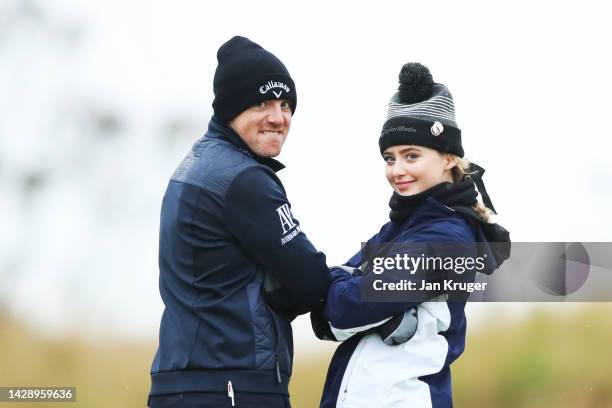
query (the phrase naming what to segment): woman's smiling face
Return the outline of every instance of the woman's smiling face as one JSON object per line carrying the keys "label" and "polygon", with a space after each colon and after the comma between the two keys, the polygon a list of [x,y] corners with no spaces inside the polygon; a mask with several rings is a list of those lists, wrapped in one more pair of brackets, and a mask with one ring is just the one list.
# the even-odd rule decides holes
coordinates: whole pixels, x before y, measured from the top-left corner
{"label": "woman's smiling face", "polygon": [[453,182],[451,170],[456,164],[449,154],[440,153],[436,150],[424,146],[408,145],[398,145],[387,148],[382,154],[386,164],[385,169],[385,174],[387,179],[394,191],[401,195],[406,196],[417,194],[445,181]]}

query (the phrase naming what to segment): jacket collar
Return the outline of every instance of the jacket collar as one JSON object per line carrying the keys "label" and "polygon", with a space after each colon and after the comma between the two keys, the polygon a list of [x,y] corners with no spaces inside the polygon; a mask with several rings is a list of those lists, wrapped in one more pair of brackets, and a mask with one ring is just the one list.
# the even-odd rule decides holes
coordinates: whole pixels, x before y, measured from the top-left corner
{"label": "jacket collar", "polygon": [[276,173],[286,167],[280,162],[272,158],[266,158],[256,155],[235,131],[220,121],[216,116],[212,116],[208,126],[208,130],[205,136],[212,139],[219,139],[228,142],[240,151],[252,158],[259,163],[270,168]]}
{"label": "jacket collar", "polygon": [[425,223],[432,219],[449,217],[455,215],[456,211],[437,200],[437,199],[428,195],[407,219],[408,225],[413,226]]}
{"label": "jacket collar", "polygon": [[394,192],[389,202],[391,210],[390,215],[391,222],[402,223],[407,219],[411,218],[417,209],[427,202],[429,198],[434,198],[436,203],[441,204],[446,207],[452,207],[460,205],[465,206],[474,206],[477,202],[477,193],[474,181],[470,179],[465,180],[457,183],[443,182],[417,194],[406,196],[399,195],[398,193]]}
{"label": "jacket collar", "polygon": [[377,238],[377,242],[393,242],[406,230],[433,222],[435,220],[442,218],[454,217],[457,212],[453,209],[447,206],[431,196],[423,198],[414,208],[408,217],[391,221],[384,226]]}

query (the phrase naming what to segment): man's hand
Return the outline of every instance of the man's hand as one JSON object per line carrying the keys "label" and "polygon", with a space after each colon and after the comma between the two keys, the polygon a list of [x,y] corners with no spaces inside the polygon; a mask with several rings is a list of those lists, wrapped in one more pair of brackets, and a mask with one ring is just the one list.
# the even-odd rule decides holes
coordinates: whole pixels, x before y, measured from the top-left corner
{"label": "man's hand", "polygon": [[324,318],[323,313],[324,307],[324,303],[321,303],[320,307],[312,310],[310,314],[311,324],[315,336],[321,340],[338,341],[338,339],[334,335],[330,323]]}
{"label": "man's hand", "polygon": [[268,273],[264,273],[264,280],[262,288],[263,296],[265,301],[271,308],[287,317],[291,321],[293,321],[297,315],[307,312],[305,308],[302,310],[297,310],[296,306],[291,301],[286,291],[274,277]]}

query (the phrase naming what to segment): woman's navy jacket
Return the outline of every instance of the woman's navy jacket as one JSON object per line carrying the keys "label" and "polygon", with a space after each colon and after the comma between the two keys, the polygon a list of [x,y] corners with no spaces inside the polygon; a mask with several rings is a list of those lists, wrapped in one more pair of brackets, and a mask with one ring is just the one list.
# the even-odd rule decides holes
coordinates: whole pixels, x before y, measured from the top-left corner
{"label": "woman's navy jacket", "polygon": [[275,172],[284,166],[273,159],[263,159],[253,154],[237,134],[213,117],[205,136],[195,143],[170,180],[163,201],[161,212],[159,252],[159,288],[165,308],[161,320],[158,349],[151,368],[152,385],[151,396],[184,392],[223,392],[231,380],[234,391],[262,392],[286,394],[292,366],[293,347],[290,321],[287,316],[272,310],[262,298],[262,284],[266,275],[272,276],[281,284],[292,301],[295,314],[305,313],[325,298],[330,278],[324,254],[316,250],[301,230],[299,223],[292,215],[285,191]]}
{"label": "woman's navy jacket", "polygon": [[[355,276],[340,268],[332,268],[332,279],[323,316],[337,332],[351,336],[338,347],[330,363],[321,403],[321,408],[342,407],[397,407],[401,406],[439,408],[452,408],[450,364],[464,351],[466,323],[464,309],[466,300],[448,301],[448,294],[426,301],[411,300],[391,302],[377,301],[365,301],[362,295],[363,286],[372,282],[372,272],[362,276]],[[442,204],[429,196],[404,223],[388,222],[365,246],[376,250],[366,258],[362,249],[344,265],[364,268],[364,262],[372,263],[372,255],[391,257],[405,253],[412,256],[431,255],[431,243],[443,243],[442,247],[452,248],[446,255],[483,258],[485,267],[482,272],[489,274],[498,267],[498,262],[482,230],[474,219]],[[401,345],[386,345],[378,334],[367,329],[396,314],[415,307],[418,319],[417,331],[411,339]],[[476,272],[464,275],[462,281],[472,281]],[[400,244],[385,247],[384,243]]]}

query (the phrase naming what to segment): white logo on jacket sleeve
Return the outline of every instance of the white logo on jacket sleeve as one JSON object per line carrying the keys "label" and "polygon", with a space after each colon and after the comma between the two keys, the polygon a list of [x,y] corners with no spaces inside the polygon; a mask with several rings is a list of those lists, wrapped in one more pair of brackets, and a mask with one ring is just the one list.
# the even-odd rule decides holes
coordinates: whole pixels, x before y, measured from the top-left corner
{"label": "white logo on jacket sleeve", "polygon": [[[282,229],[283,229],[283,236],[280,242],[284,245],[295,237],[300,231],[300,227],[296,225],[296,224],[293,218],[288,204],[284,204],[276,209],[277,213],[278,213]],[[290,233],[287,235],[285,234]]]}
{"label": "white logo on jacket sleeve", "polygon": [[281,225],[283,229],[283,235],[285,234],[296,226],[289,208],[289,204],[284,204],[276,209],[280,219]]}

